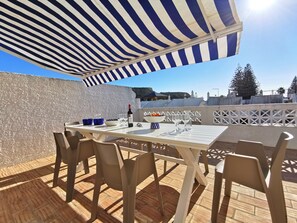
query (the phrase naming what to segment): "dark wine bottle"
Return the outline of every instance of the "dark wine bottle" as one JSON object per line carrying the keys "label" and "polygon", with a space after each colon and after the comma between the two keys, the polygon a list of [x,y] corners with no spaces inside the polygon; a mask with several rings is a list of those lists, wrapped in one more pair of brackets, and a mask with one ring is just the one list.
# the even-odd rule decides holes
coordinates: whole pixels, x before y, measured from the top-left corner
{"label": "dark wine bottle", "polygon": [[127,114],[128,118],[128,127],[133,127],[133,112],[131,110],[131,104],[128,105],[128,110]]}

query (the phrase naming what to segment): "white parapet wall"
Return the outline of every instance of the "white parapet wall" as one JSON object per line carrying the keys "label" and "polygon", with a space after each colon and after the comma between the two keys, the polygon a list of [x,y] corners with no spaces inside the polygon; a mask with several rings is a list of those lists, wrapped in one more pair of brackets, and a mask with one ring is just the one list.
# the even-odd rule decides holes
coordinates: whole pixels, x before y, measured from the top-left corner
{"label": "white parapet wall", "polygon": [[222,134],[222,136],[218,139],[219,141],[228,142],[233,142],[235,143],[239,141],[237,140],[249,140],[262,142],[264,145],[272,147],[276,145],[279,135],[280,136],[281,132],[287,132],[291,133],[294,137],[294,139],[290,141],[289,145],[288,146],[289,149],[296,149],[297,151],[297,128],[295,127],[283,127],[261,126],[235,126],[231,125],[233,126],[229,126],[228,130]]}
{"label": "white parapet wall", "polygon": [[190,111],[191,117],[194,123],[208,125],[229,125],[228,130],[222,134],[222,136],[217,140],[225,142],[231,142],[235,143],[239,140],[248,140],[259,141],[268,146],[274,147],[280,134],[284,131],[291,133],[295,138],[289,142],[288,148],[297,150],[297,106],[296,102],[291,104],[272,104],[250,105],[213,106],[196,106],[186,107],[164,108],[147,108],[139,110],[139,120],[143,120],[143,115],[155,112],[167,115],[166,122],[170,122],[170,114],[179,112],[180,114],[184,111]]}
{"label": "white parapet wall", "polygon": [[101,85],[88,88],[80,81],[73,81],[41,77],[34,76],[0,72],[0,104],[1,108],[0,113],[0,168],[22,162],[50,155],[55,154],[55,147],[53,135],[54,131],[59,132],[63,131],[63,124],[66,122],[77,121],[81,122],[83,118],[92,118],[99,114],[106,118],[117,118],[119,113],[126,113],[128,109],[128,104],[131,103],[133,109],[136,114],[139,107],[139,101],[135,99],[135,94],[131,88],[108,85]]}

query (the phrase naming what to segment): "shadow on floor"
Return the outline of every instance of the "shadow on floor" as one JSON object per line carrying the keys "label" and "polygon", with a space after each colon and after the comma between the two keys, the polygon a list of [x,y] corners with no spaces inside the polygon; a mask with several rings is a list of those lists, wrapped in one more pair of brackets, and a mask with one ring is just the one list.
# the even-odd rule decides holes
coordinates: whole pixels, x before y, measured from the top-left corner
{"label": "shadow on floor", "polygon": [[60,198],[58,194],[54,191],[45,183],[40,179],[33,179],[26,182],[18,184],[6,189],[0,190],[0,222],[69,222],[84,222],[80,215],[75,212],[69,205]]}

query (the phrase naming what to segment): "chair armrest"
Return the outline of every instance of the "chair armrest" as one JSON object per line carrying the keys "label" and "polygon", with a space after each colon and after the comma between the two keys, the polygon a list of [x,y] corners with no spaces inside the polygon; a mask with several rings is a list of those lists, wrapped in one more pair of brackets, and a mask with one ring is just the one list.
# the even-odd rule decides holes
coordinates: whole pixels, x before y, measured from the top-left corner
{"label": "chair armrest", "polygon": [[223,174],[224,178],[255,189],[264,192],[265,190],[265,178],[261,169],[261,167],[259,161],[256,157],[237,154],[227,154],[225,160]]}

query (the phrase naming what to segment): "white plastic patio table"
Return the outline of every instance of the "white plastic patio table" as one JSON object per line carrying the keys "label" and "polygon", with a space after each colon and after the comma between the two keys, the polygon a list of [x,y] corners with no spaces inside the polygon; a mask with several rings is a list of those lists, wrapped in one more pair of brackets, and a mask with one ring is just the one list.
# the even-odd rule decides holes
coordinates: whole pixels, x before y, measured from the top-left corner
{"label": "white plastic patio table", "polygon": [[132,128],[117,126],[98,126],[90,125],[90,126],[79,124],[81,125],[74,125],[65,127],[69,130],[73,130],[78,131],[90,138],[94,137],[98,140],[104,141],[107,136],[121,137],[155,143],[167,144],[175,146],[183,159],[187,167],[186,170],[174,219],[174,222],[185,222],[189,206],[194,179],[196,178],[199,183],[205,186],[207,185],[207,181],[198,164],[199,155],[201,150],[207,150],[228,127],[227,126],[205,125],[193,125],[191,130],[183,132],[179,134],[170,134],[175,128],[173,124],[164,123],[160,123],[160,129],[150,129],[150,123],[141,123],[142,127],[137,127],[135,122]]}

